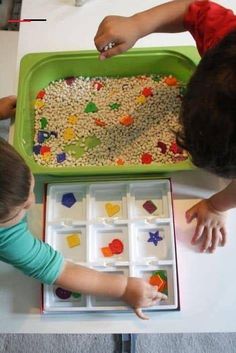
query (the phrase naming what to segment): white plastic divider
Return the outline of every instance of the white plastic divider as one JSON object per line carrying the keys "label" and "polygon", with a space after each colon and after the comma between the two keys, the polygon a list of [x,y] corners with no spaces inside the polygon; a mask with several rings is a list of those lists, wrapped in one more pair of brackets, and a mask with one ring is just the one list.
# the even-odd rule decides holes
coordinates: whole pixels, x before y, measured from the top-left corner
{"label": "white plastic divider", "polygon": [[[173,216],[170,181],[167,179],[139,181],[99,182],[92,183],[86,182],[49,184],[47,189],[45,235],[45,240],[55,248],[61,251],[66,258],[80,264],[100,271],[116,273],[122,273],[128,276],[142,277],[147,280],[156,271],[164,270],[167,276],[168,288],[168,300],[146,310],[177,310],[179,305]],[[98,298],[88,295],[83,295],[78,298],[59,299],[56,295],[54,286],[44,286],[44,313],[50,313],[92,311],[121,311],[128,310],[122,302],[108,298]],[[108,247],[110,242],[115,239],[120,239],[124,245],[124,252],[110,257],[104,257],[100,248]],[[75,204],[70,207],[61,206],[62,196],[66,193],[74,193],[76,200]],[[70,248],[67,243],[66,238],[70,234],[80,234],[80,245]],[[148,212],[142,205],[148,200],[155,204],[154,211]],[[113,207],[119,206],[114,214],[109,216],[106,209],[108,203]],[[157,243],[149,241],[150,234],[157,234]]]}

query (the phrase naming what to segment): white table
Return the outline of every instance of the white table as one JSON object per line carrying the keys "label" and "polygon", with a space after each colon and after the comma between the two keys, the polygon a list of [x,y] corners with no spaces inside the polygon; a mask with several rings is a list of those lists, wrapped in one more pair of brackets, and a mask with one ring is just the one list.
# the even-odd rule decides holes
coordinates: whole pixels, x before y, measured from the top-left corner
{"label": "white table", "polygon": [[[236,228],[235,209],[229,212],[228,224],[229,240],[226,247],[218,249],[214,255],[199,253],[190,243],[194,225],[186,225],[184,217],[185,210],[193,204],[200,198],[207,197],[224,186],[223,181],[202,171],[175,173],[171,175],[174,192],[174,208],[175,214],[180,288],[181,312],[172,312],[150,313],[150,321],[141,321],[132,314],[81,314],[74,316],[62,316],[50,317],[40,315],[40,284],[34,280],[26,277],[6,264],[0,264],[0,332],[31,333],[156,333],[199,332],[236,332],[236,302],[235,261],[236,239],[234,232]],[[82,7],[73,7],[74,1],[44,0],[23,0],[22,18],[47,18],[47,22],[31,23],[22,23],[20,32],[18,56],[18,66],[22,56],[29,52],[74,50],[94,48],[93,37],[99,23],[105,15],[110,14],[128,15],[155,5],[164,1],[150,0],[142,1],[122,0],[117,1],[105,0],[90,0]],[[139,41],[136,46],[190,45],[194,42],[187,33],[179,35],[152,35]],[[42,231],[42,205],[38,204],[30,211],[30,226],[36,235],[41,237]],[[236,5],[231,1],[220,1],[220,3],[236,10]]]}

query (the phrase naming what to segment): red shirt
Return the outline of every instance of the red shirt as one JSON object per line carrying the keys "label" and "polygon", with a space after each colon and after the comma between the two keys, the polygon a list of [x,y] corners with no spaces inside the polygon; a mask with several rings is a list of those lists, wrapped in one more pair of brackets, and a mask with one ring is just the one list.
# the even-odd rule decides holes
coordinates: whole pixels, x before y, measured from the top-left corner
{"label": "red shirt", "polygon": [[197,0],[190,5],[184,19],[184,26],[191,34],[195,40],[199,52],[201,56],[209,49],[213,47],[230,32],[236,29],[236,17],[232,10],[227,9],[211,1],[204,0],[204,1]]}

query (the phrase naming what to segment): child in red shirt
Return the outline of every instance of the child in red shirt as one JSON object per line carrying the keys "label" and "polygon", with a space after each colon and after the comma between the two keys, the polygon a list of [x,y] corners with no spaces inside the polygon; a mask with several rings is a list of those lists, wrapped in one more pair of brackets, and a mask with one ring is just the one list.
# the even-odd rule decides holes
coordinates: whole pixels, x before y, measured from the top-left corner
{"label": "child in red shirt", "polygon": [[193,163],[197,166],[205,169],[217,175],[232,179],[231,183],[223,190],[215,194],[208,199],[199,202],[186,212],[186,219],[189,223],[196,217],[197,223],[192,240],[193,245],[200,240],[202,251],[214,252],[218,245],[224,245],[226,241],[225,216],[225,211],[236,206],[236,17],[233,12],[213,2],[205,0],[176,0],[155,7],[130,17],[114,16],[108,16],[101,23],[95,37],[95,44],[100,53],[100,60],[108,58],[121,53],[132,47],[138,39],[154,32],[165,32],[172,33],[189,31],[193,36],[202,59],[195,72],[188,84],[186,94],[183,100],[180,117],[181,130],[177,132],[177,142],[190,153]]}

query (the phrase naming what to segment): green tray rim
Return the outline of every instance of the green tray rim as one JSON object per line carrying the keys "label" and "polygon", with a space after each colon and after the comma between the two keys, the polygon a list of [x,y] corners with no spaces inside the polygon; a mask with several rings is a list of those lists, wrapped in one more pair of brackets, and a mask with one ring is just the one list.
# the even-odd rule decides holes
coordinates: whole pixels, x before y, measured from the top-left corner
{"label": "green tray rim", "polygon": [[[23,143],[21,140],[21,129],[23,128],[20,121],[20,116],[22,113],[21,102],[23,99],[23,92],[24,90],[20,83],[24,81],[31,70],[33,70],[35,66],[43,64],[44,60],[53,60],[53,58],[58,57],[63,59],[66,56],[78,56],[82,58],[98,58],[99,53],[95,50],[82,50],[80,51],[61,51],[34,53],[29,53],[23,56],[20,63],[20,69],[18,85],[18,106],[15,123],[13,141],[13,145],[23,158],[30,168],[33,174],[37,175],[72,176],[101,175],[125,175],[132,174],[134,175],[154,173],[160,174],[174,172],[178,171],[193,170],[196,168],[191,162],[190,158],[184,161],[173,164],[158,165],[157,163],[149,165],[135,165],[113,166],[94,166],[72,167],[44,167],[31,160],[23,147]],[[117,60],[121,57],[130,57],[140,55],[153,55],[162,52],[185,56],[196,66],[201,59],[195,46],[166,46],[164,47],[156,47],[134,48],[125,53],[108,60]]]}

